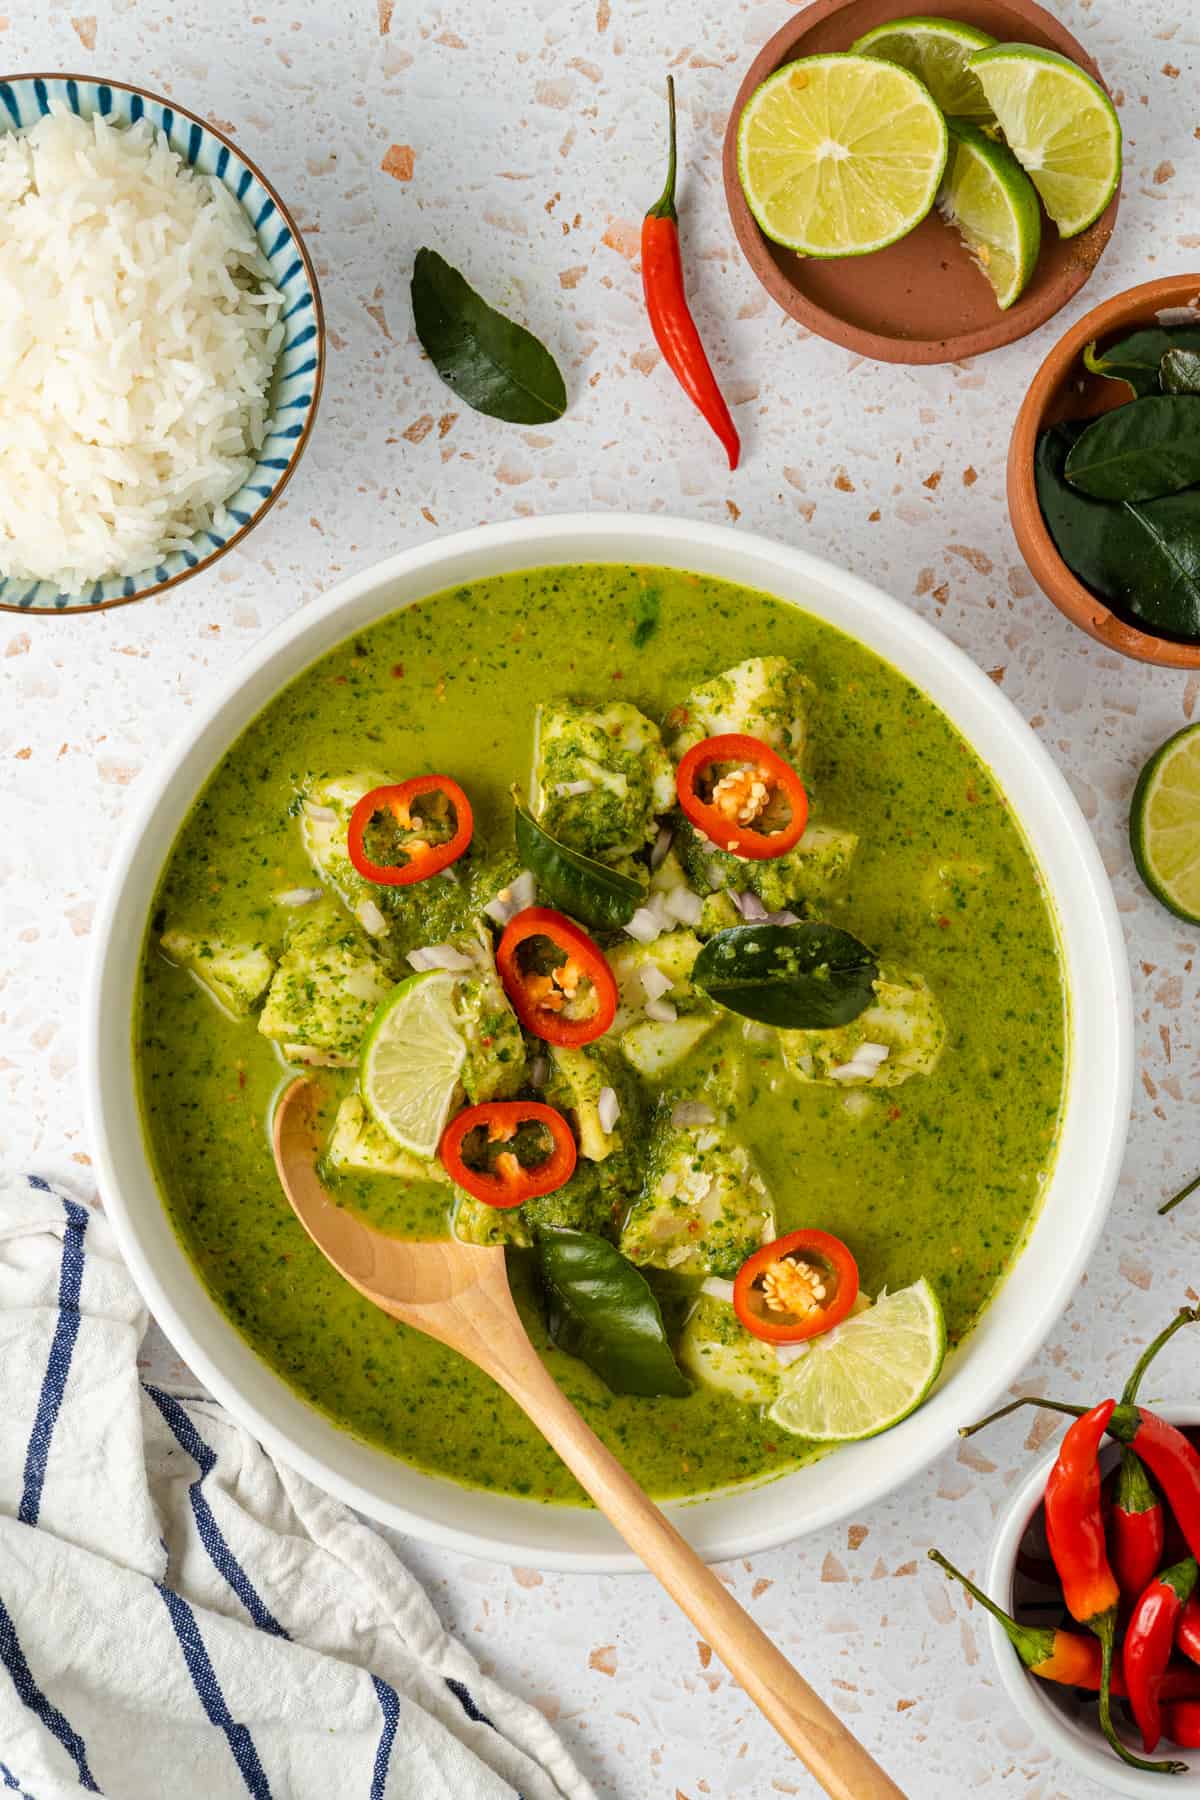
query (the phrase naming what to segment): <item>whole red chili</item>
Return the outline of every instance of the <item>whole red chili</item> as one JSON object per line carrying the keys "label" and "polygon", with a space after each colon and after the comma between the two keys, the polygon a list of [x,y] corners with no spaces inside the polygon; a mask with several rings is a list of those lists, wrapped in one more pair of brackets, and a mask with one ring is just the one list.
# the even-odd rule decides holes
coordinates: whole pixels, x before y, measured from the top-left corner
{"label": "whole red chili", "polygon": [[1123,1449],[1108,1527],[1110,1557],[1125,1606],[1133,1606],[1162,1565],[1165,1531],[1163,1508],[1140,1459],[1129,1447]]}
{"label": "whole red chili", "polygon": [[1176,1648],[1193,1662],[1200,1663],[1200,1592],[1194,1591],[1183,1607],[1176,1629],[1175,1640]]}
{"label": "whole red chili", "polygon": [[745,860],[758,861],[776,859],[794,848],[804,834],[808,816],[808,795],[795,769],[760,739],[746,734],[734,733],[709,737],[692,746],[681,759],[676,774],[677,798],[688,820],[715,845]]}
{"label": "whole red chili", "polygon": [[1181,1748],[1200,1749],[1200,1700],[1191,1699],[1178,1701],[1166,1707],[1164,1722],[1165,1733],[1169,1740]]}
{"label": "whole red chili", "polygon": [[1101,1655],[1099,1710],[1101,1727],[1112,1748],[1125,1762],[1138,1767],[1172,1772],[1171,1764],[1149,1764],[1129,1751],[1116,1732],[1111,1715],[1113,1658],[1120,1591],[1108,1559],[1101,1505],[1101,1483],[1098,1460],[1100,1447],[1115,1411],[1116,1401],[1107,1398],[1076,1419],[1065,1435],[1046,1487],[1044,1505],[1047,1541],[1062,1582],[1065,1602],[1071,1615],[1095,1633],[1099,1640]]}
{"label": "whole red chili", "polygon": [[731,470],[737,468],[741,444],[727,406],[719,388],[686,299],[675,201],[677,150],[674,78],[668,75],[669,129],[668,175],[662,196],[644,217],[641,242],[643,288],[649,320],[657,344],[677,380],[715,432],[727,453]]}
{"label": "whole red chili", "polygon": [[[461,856],[471,842],[474,818],[468,798],[459,784],[447,775],[432,774],[373,789],[361,797],[351,812],[347,830],[347,853],[357,873],[373,884],[391,886],[412,885],[442,871]],[[382,863],[372,858],[365,847],[366,832],[379,815],[389,818],[397,832],[396,854],[404,860]],[[414,802],[436,796],[425,817],[413,814]],[[438,811],[446,815],[444,819],[433,818]],[[442,831],[448,835],[434,841]]]}
{"label": "whole red chili", "polygon": [[[974,1598],[1004,1629],[1024,1665],[1041,1679],[1094,1692],[1099,1690],[1102,1666],[1102,1649],[1095,1636],[1055,1629],[1023,1626],[1004,1611],[935,1549],[930,1549],[929,1556],[968,1591]],[[1113,1670],[1112,1692],[1122,1695],[1124,1684],[1119,1670]]]}
{"label": "whole red chili", "polygon": [[1106,1620],[1110,1635],[1120,1593],[1108,1559],[1100,1507],[1099,1450],[1116,1404],[1113,1400],[1105,1400],[1077,1419],[1064,1437],[1046,1485],[1044,1505],[1047,1542],[1062,1583],[1065,1605],[1074,1619],[1093,1628],[1103,1640]]}
{"label": "whole red chili", "polygon": [[496,953],[497,968],[507,994],[523,1027],[545,1041],[563,1047],[579,1047],[603,1036],[614,1020],[618,997],[615,978],[602,950],[580,926],[558,910],[534,906],[517,913],[505,928]]}
{"label": "whole red chili", "polygon": [[1177,1625],[1184,1606],[1195,1588],[1198,1571],[1197,1559],[1190,1557],[1154,1576],[1138,1600],[1128,1623],[1122,1654],[1122,1664],[1129,1701],[1147,1752],[1153,1751],[1162,1735],[1162,1706],[1161,1685],[1174,1644]]}
{"label": "whole red chili", "polygon": [[[546,1104],[531,1101],[486,1102],[464,1110],[451,1121],[443,1135],[438,1153],[451,1179],[472,1196],[493,1207],[506,1210],[562,1187],[575,1170],[577,1151],[571,1130],[564,1116]],[[519,1153],[523,1146],[542,1153],[526,1162]]]}

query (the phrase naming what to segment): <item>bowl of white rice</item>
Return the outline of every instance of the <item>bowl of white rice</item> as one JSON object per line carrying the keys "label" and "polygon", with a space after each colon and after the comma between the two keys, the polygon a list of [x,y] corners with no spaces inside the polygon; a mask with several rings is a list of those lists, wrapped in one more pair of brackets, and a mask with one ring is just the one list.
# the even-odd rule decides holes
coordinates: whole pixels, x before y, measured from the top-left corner
{"label": "bowl of white rice", "polygon": [[126,85],[74,76],[0,78],[0,542],[0,609],[25,611],[84,612],[142,599],[199,572],[245,536],[281,494],[309,439],[320,395],[325,359],[324,324],[315,270],[286,206],[255,166],[216,129],[178,105]]}

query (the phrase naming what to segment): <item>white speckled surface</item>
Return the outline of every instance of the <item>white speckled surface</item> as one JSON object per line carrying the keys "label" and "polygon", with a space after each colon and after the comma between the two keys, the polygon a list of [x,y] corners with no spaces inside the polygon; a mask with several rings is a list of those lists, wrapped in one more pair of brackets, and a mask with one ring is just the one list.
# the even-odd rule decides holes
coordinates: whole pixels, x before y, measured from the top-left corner
{"label": "white speckled surface", "polygon": [[[719,138],[742,67],[788,13],[783,0],[491,0],[442,7],[423,0],[258,0],[258,10],[219,0],[198,11],[160,0],[115,0],[86,16],[23,5],[0,19],[0,69],[75,70],[145,83],[230,129],[293,205],[319,265],[330,330],[329,380],[314,442],[287,496],[241,552],[160,600],[86,619],[0,619],[0,1156],[87,1176],[76,1071],[76,1007],[95,896],[131,791],[210,683],[264,630],[340,575],[433,531],[519,513],[646,506],[751,526],[846,562],[933,619],[1001,683],[1065,769],[1100,842],[1126,925],[1136,988],[1139,1071],[1129,1153],[1108,1231],[1077,1298],[1020,1385],[1073,1396],[1106,1391],[1196,1280],[1200,1201],[1160,1223],[1154,1205],[1200,1163],[1196,938],[1148,899],[1131,868],[1124,819],[1134,777],[1150,750],[1194,714],[1200,679],[1126,663],[1083,638],[1032,589],[1003,510],[1003,461],[1010,421],[1036,363],[1062,327],[1105,294],[1151,276],[1200,267],[1195,197],[1200,169],[1200,16],[1187,0],[1062,0],[1059,9],[1119,90],[1127,139],[1126,193],[1114,243],[1094,279],[1055,326],[969,366],[905,370],[857,362],[777,315],[735,253],[719,184]],[[1085,1787],[1032,1740],[999,1691],[979,1623],[923,1559],[929,1544],[978,1569],[995,1515],[1024,1461],[1028,1417],[950,1455],[856,1524],[726,1570],[734,1589],[883,1759],[914,1800],[954,1800],[977,1791],[1006,1800],[1089,1800]],[[817,1793],[649,1579],[578,1579],[476,1563],[405,1545],[443,1612],[487,1665],[553,1716],[606,1800]],[[406,282],[414,248],[432,243],[553,345],[568,372],[572,409],[557,428],[526,432],[465,413],[422,362],[409,328]],[[686,172],[682,198],[692,290],[747,449],[734,477],[662,369],[644,324],[636,268],[637,219],[659,186],[662,72],[677,70]],[[1187,1350],[1162,1366],[1161,1392],[1187,1396]],[[182,1373],[160,1340],[147,1347],[159,1375]]]}

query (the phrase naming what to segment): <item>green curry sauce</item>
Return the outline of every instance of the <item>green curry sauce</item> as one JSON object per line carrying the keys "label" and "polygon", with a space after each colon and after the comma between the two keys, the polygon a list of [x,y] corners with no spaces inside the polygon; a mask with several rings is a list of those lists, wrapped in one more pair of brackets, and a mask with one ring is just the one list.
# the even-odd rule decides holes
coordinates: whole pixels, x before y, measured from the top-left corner
{"label": "green curry sauce", "polygon": [[[860,834],[850,872],[821,915],[853,932],[886,960],[919,968],[942,1005],[946,1045],[934,1073],[877,1093],[801,1084],[734,1017],[693,1056],[724,1055],[737,1083],[736,1133],[751,1151],[773,1197],[780,1232],[815,1224],[847,1240],[869,1296],[928,1276],[943,1303],[951,1344],[964,1336],[1004,1276],[1036,1211],[1053,1157],[1064,1081],[1065,1000],[1056,933],[1038,871],[995,783],[941,712],[898,672],[833,628],[769,596],[677,571],[584,565],[507,575],[435,596],[386,619],[330,653],[283,691],[226,755],[185,824],[166,867],[147,945],[135,1029],[147,1139],[171,1220],[209,1292],[255,1350],[298,1392],[349,1431],[423,1468],[470,1484],[549,1501],[578,1501],[579,1490],[523,1414],[486,1377],[434,1342],[397,1326],[342,1283],[303,1234],[276,1183],[269,1146],[268,1116],[287,1075],[274,1046],[247,1021],[235,1022],[157,948],[163,921],[280,947],[290,916],[271,896],[314,882],[293,817],[302,781],[370,764],[400,778],[432,768],[454,775],[471,794],[478,835],[495,848],[512,839],[511,783],[528,781],[534,704],[549,698],[629,699],[658,721],[700,679],[752,655],[785,654],[816,683],[807,768],[816,813]],[[560,1384],[639,1480],[657,1495],[696,1494],[804,1462],[807,1447],[728,1395],[697,1388],[685,1400],[617,1397],[584,1365],[547,1345],[525,1251],[509,1257],[529,1328]],[[363,1177],[343,1183],[344,1197],[385,1228],[421,1237],[448,1232],[446,1191]],[[331,1094],[349,1092],[353,1071],[321,1072]]]}

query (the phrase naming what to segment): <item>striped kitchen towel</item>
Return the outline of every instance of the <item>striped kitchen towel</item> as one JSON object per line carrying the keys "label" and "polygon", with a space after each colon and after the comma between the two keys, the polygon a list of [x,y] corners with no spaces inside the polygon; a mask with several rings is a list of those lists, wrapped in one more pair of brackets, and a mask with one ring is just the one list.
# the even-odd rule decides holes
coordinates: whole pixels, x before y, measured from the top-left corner
{"label": "striped kitchen towel", "polygon": [[544,1717],[485,1678],[469,1654],[443,1631],[426,1596],[379,1535],[299,1476],[280,1466],[215,1403],[181,1400],[140,1382],[136,1358],[148,1318],[103,1214],[34,1175],[0,1182],[0,1796],[42,1800],[88,1793],[124,1800],[221,1800],[247,1794],[263,1800],[595,1800]]}

